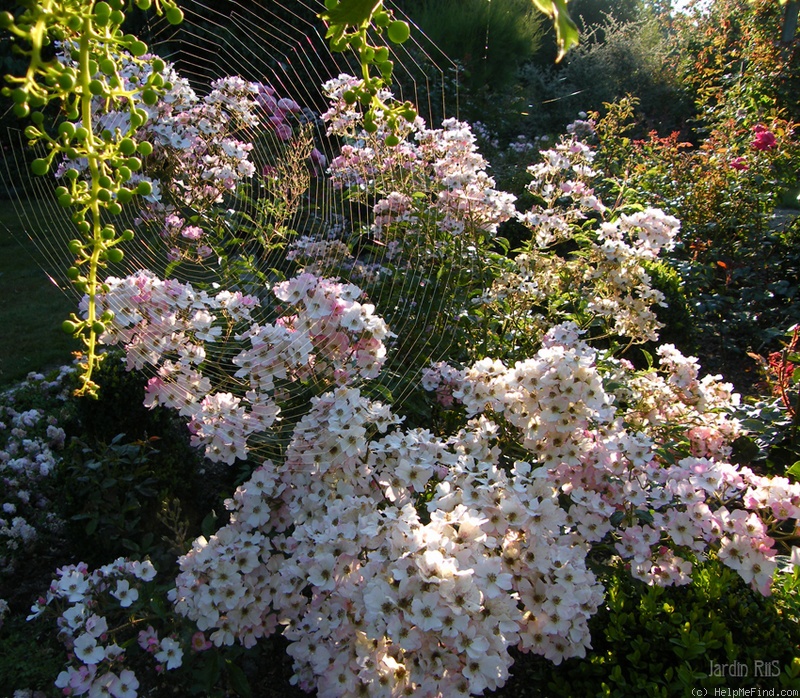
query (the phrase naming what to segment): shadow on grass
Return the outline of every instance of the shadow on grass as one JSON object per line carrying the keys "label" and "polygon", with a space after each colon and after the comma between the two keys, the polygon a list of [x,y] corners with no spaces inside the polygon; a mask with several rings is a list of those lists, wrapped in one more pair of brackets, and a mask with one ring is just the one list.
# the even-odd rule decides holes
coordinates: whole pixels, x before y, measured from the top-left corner
{"label": "shadow on grass", "polygon": [[71,352],[79,348],[78,343],[61,331],[61,324],[77,306],[77,296],[66,285],[64,273],[69,263],[69,253],[66,247],[71,223],[63,211],[55,210],[51,202],[28,201],[24,203],[0,201],[0,389],[23,379],[30,371],[41,371],[71,362]]}

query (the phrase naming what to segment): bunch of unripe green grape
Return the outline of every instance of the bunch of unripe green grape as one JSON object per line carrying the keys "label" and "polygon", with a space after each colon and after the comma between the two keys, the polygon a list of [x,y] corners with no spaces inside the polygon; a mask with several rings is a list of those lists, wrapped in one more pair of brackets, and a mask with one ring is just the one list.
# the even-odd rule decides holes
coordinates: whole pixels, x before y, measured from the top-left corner
{"label": "bunch of unripe green grape", "polygon": [[[151,142],[134,137],[149,117],[145,107],[157,104],[160,94],[172,87],[163,76],[164,60],[147,56],[148,46],[132,34],[123,33],[125,0],[62,0],[58,2],[26,2],[16,16],[8,12],[0,12],[0,28],[11,34],[22,54],[28,56],[29,64],[24,76],[6,76],[7,85],[0,94],[12,100],[15,115],[31,120],[24,133],[31,146],[44,146],[46,152],[32,161],[31,172],[44,177],[57,161],[63,168],[63,182],[55,191],[58,204],[70,210],[79,235],[68,243],[75,262],[67,269],[67,277],[90,301],[86,319],[73,314],[63,325],[64,330],[83,339],[88,351],[83,384],[92,392],[91,369],[100,359],[95,351],[96,339],[113,316],[96,317],[94,299],[102,288],[97,269],[123,260],[123,251],[117,246],[135,237],[131,228],[120,232],[108,218],[117,216],[135,196],[150,196],[153,184],[136,176],[153,150]],[[128,122],[124,129],[95,131],[93,103],[102,99],[106,110],[127,110]],[[173,0],[135,0],[138,8],[146,10],[154,4],[172,25],[180,23],[184,16]],[[121,70],[130,61],[148,65],[145,79],[123,78]],[[60,51],[72,60],[65,61],[53,58],[50,43],[60,42]],[[52,110],[45,111],[52,102],[60,105],[60,114],[53,124]]]}
{"label": "bunch of unripe green grape", "polygon": [[[378,131],[375,113],[378,108],[382,113],[388,132],[385,138],[387,145],[397,145],[401,140],[396,134],[401,118],[410,123],[418,115],[411,102],[384,104],[379,97],[379,91],[391,82],[394,65],[388,47],[384,45],[374,45],[370,40],[368,29],[373,28],[378,35],[385,35],[391,43],[402,44],[410,38],[410,28],[407,22],[395,19],[393,13],[384,9],[381,0],[325,0],[326,12],[319,15],[330,24],[327,35],[332,52],[352,50],[358,55],[362,68],[362,81],[343,95],[345,102],[352,105],[357,103],[365,108],[363,127],[369,134]],[[376,67],[380,76],[371,74],[371,67]]]}

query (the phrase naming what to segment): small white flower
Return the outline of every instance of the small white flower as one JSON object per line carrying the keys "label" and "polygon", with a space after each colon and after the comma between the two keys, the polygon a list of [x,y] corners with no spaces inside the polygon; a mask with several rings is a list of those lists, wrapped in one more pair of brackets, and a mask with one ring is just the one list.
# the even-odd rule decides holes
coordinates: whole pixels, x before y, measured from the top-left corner
{"label": "small white flower", "polygon": [[120,580],[115,590],[111,592],[111,595],[118,599],[121,607],[126,608],[130,606],[138,599],[139,593],[135,588],[131,588],[129,582],[126,580]]}
{"label": "small white flower", "polygon": [[89,634],[85,633],[77,638],[74,643],[74,647],[75,655],[84,663],[88,665],[94,665],[106,658],[104,647],[97,645],[96,638]]}
{"label": "small white flower", "polygon": [[133,561],[131,564],[131,573],[139,579],[145,582],[152,581],[156,575],[156,570],[153,564],[150,560],[143,560],[141,561]]}
{"label": "small white flower", "polygon": [[168,637],[162,639],[160,644],[161,650],[154,655],[156,660],[164,664],[167,670],[175,669],[181,666],[183,653],[178,642]]}

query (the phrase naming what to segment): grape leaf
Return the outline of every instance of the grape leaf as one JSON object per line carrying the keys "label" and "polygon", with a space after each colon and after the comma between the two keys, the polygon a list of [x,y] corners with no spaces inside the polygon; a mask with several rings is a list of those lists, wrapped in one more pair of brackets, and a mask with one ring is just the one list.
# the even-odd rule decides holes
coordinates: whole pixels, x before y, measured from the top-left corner
{"label": "grape leaf", "polygon": [[319,17],[330,24],[350,26],[360,26],[369,20],[377,8],[382,4],[382,0],[342,0],[339,4],[332,9],[328,9],[319,15]]}

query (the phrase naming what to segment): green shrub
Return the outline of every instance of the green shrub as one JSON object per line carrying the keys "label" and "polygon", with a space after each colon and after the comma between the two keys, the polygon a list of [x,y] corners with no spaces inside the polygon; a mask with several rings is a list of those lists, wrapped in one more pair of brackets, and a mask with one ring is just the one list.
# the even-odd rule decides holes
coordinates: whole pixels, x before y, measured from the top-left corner
{"label": "green shrub", "polygon": [[20,613],[9,616],[0,627],[0,695],[11,697],[16,690],[28,689],[35,691],[43,691],[48,696],[57,695],[58,689],[54,689],[53,682],[63,666],[63,649],[55,639],[55,635],[50,628],[36,627],[25,621],[25,613]]}
{"label": "green shrub", "polygon": [[539,686],[543,696],[555,695],[580,697],[687,696],[692,688],[707,688],[713,696],[713,688],[731,686],[731,678],[721,673],[738,672],[736,687],[800,687],[800,656],[797,649],[800,636],[797,595],[792,575],[779,576],[773,597],[764,598],[750,589],[736,573],[714,559],[697,567],[693,575],[694,584],[684,587],[651,587],[632,579],[622,570],[613,571],[604,579],[607,589],[606,604],[591,621],[593,649],[585,659],[571,659],[556,667],[539,658],[520,657],[512,680],[504,690],[513,696],[513,685]]}
{"label": "green shrub", "polygon": [[473,90],[489,85],[492,91],[498,93],[516,78],[516,68],[535,55],[542,41],[544,19],[529,0],[427,0],[417,0],[409,3],[408,14],[433,43],[453,60],[457,60],[464,66],[467,85]]}
{"label": "green shrub", "polygon": [[[98,398],[72,398],[75,416],[67,431],[72,438],[59,470],[62,516],[70,525],[72,539],[80,542],[79,556],[91,565],[102,564],[119,554],[162,555],[168,564],[174,564],[174,554],[184,550],[168,549],[190,533],[197,534],[204,516],[232,491],[236,474],[203,463],[202,457],[190,444],[188,430],[175,414],[162,406],[151,410],[143,406],[146,378],[138,372],[127,372],[119,354],[111,351],[97,373],[97,381],[101,388]],[[163,537],[169,541],[165,549]]]}
{"label": "green shrub", "polygon": [[683,281],[677,270],[664,260],[644,261],[643,266],[651,278],[653,287],[664,294],[666,307],[656,305],[655,310],[658,319],[664,326],[659,333],[659,344],[670,343],[675,345],[685,352],[691,352],[696,342],[694,319],[691,312],[689,302],[685,294]]}
{"label": "green shrub", "polygon": [[612,102],[629,94],[635,94],[640,100],[640,114],[646,123],[663,131],[681,127],[694,113],[691,95],[675,78],[674,72],[668,70],[666,58],[670,48],[659,19],[645,19],[629,22],[609,19],[606,24],[595,27],[594,34],[584,35],[580,46],[568,54],[562,65],[532,62],[520,70],[520,77],[529,107],[523,121],[524,132],[529,135],[559,132],[582,111],[600,110],[605,102]]}

